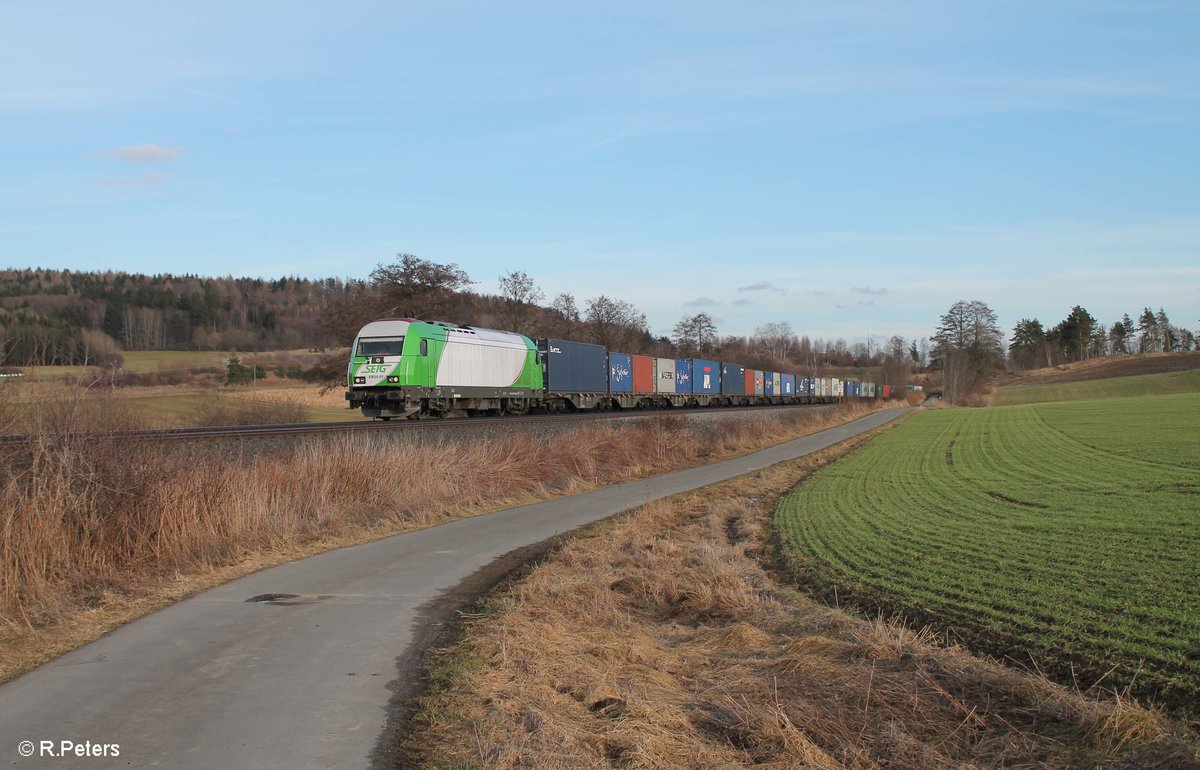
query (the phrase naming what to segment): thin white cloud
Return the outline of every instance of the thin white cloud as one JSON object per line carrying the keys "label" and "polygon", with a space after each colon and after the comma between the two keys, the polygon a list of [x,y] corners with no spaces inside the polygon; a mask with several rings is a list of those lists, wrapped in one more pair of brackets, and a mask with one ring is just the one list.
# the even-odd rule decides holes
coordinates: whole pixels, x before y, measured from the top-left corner
{"label": "thin white cloud", "polygon": [[754,304],[751,300],[743,298],[734,300],[732,304],[736,306],[748,306]]}
{"label": "thin white cloud", "polygon": [[718,300],[705,296],[701,296],[683,303],[685,307],[708,307],[720,304]]}
{"label": "thin white cloud", "polygon": [[149,172],[143,175],[127,177],[111,177],[100,180],[100,184],[107,187],[131,188],[152,186],[164,184],[168,181],[168,175],[161,172]]}
{"label": "thin white cloud", "polygon": [[745,286],[739,287],[737,291],[742,292],[769,291],[784,293],[784,289],[775,285],[768,281],[761,281]]}
{"label": "thin white cloud", "polygon": [[873,288],[869,286],[864,286],[860,287],[851,287],[849,292],[853,293],[862,294],[870,296],[879,296],[886,295],[888,292],[887,288],[882,286],[877,288]]}
{"label": "thin white cloud", "polygon": [[106,149],[101,151],[106,156],[124,161],[134,162],[169,163],[177,158],[181,153],[181,149],[152,144],[138,144],[119,148]]}

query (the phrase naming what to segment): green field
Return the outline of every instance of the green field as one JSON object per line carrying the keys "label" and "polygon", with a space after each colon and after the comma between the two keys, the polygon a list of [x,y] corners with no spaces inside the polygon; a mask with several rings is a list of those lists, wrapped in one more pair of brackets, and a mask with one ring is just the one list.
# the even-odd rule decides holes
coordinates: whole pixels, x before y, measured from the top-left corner
{"label": "green field", "polygon": [[1200,393],[978,409],[943,409],[920,412],[857,452],[819,472],[781,501],[774,521],[783,552],[801,582],[825,597],[873,611],[898,612],[917,624],[927,624],[976,650],[992,653],[1085,688],[1098,682],[1195,716],[1200,698]]}
{"label": "green field", "polygon": [[996,406],[1081,400],[1103,398],[1146,396],[1180,393],[1200,393],[1200,370],[1142,375],[1024,387],[1005,387],[997,389],[991,403]]}

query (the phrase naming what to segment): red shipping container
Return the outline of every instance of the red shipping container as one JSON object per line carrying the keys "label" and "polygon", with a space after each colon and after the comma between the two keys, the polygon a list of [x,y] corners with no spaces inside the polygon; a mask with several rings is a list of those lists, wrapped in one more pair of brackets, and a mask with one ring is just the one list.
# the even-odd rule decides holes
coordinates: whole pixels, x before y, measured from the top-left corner
{"label": "red shipping container", "polygon": [[745,394],[750,395],[755,395],[755,385],[756,377],[760,374],[755,370],[748,368],[745,371]]}
{"label": "red shipping container", "polygon": [[654,358],[648,356],[640,355],[632,355],[632,392],[636,394],[646,394],[654,392],[655,378]]}

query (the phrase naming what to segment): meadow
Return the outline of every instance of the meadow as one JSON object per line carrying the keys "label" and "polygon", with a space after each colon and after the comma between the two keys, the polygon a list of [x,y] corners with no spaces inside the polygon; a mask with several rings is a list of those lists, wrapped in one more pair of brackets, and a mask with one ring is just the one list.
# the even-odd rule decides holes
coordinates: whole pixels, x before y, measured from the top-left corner
{"label": "meadow", "polygon": [[1086,690],[1094,686],[1133,695],[1195,718],[1200,697],[1200,429],[1200,393],[972,409],[926,410],[847,458],[814,474],[780,502],[773,525],[784,557],[796,579],[826,599],[928,625],[954,640]]}

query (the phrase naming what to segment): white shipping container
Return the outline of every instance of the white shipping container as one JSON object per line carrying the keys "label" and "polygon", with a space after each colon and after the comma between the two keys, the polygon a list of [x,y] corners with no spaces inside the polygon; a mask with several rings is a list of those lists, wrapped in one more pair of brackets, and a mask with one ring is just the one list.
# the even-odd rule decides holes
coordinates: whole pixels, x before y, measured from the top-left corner
{"label": "white shipping container", "polygon": [[838,378],[831,378],[831,396],[841,397],[844,396],[844,382]]}
{"label": "white shipping container", "polygon": [[656,375],[655,380],[655,393],[668,393],[672,394],[676,393],[676,368],[675,359],[663,358],[655,358]]}
{"label": "white shipping container", "polygon": [[776,396],[784,395],[782,388],[782,374],[776,371],[773,375],[773,394]]}

